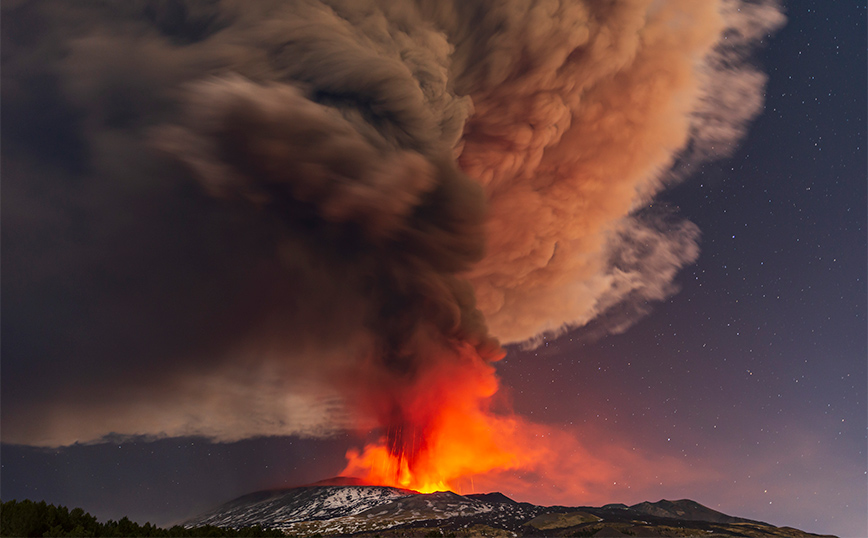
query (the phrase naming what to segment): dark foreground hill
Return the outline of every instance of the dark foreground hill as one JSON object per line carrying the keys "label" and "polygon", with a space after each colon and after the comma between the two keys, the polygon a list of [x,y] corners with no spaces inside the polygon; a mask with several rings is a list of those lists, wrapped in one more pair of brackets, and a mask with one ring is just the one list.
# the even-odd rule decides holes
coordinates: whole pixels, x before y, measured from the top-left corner
{"label": "dark foreground hill", "polygon": [[239,498],[185,523],[189,527],[203,525],[237,528],[258,525],[298,536],[322,535],[395,537],[400,536],[513,536],[680,537],[684,536],[723,537],[774,537],[803,538],[820,536],[788,527],[777,527],[762,522],[729,516],[690,500],[644,502],[631,506],[612,504],[601,507],[540,506],[515,501],[500,493],[461,495],[450,492],[424,494],[392,487],[355,485],[339,481],[325,483],[350,485],[316,485],[287,489],[256,492]]}
{"label": "dark foreground hill", "polygon": [[111,520],[100,522],[93,516],[80,508],[69,510],[66,506],[49,504],[44,501],[35,502],[27,499],[20,501],[14,499],[0,503],[0,537],[30,538],[51,537],[127,538],[142,537],[188,538],[203,537],[225,537],[229,538],[280,537],[285,536],[280,530],[255,527],[232,529],[204,526],[188,528],[177,525],[167,529],[146,523],[141,525],[124,517],[117,521]]}

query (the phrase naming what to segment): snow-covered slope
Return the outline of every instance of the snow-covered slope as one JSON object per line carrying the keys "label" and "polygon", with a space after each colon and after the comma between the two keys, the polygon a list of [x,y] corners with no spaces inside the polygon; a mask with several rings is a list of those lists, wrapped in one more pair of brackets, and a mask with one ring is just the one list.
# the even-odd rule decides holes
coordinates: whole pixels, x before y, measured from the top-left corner
{"label": "snow-covered slope", "polygon": [[408,490],[379,486],[311,486],[297,488],[256,492],[231,501],[216,509],[188,521],[184,525],[188,527],[207,525],[237,528],[256,525],[271,528],[287,528],[292,522],[326,520],[355,515],[385,503],[417,493]]}
{"label": "snow-covered slope", "polygon": [[[185,523],[187,527],[206,525],[239,528],[257,525],[281,530],[290,535],[358,536],[424,536],[443,532],[466,536],[703,536],[727,537],[814,538],[818,536],[787,527],[779,528],[765,523],[727,516],[689,500],[642,503],[629,507],[622,504],[611,504],[600,508],[588,507],[540,506],[517,502],[499,493],[491,493],[462,496],[451,492],[425,494],[389,487],[356,485],[343,479],[337,482],[350,485],[314,485],[290,489],[258,492],[237,499]],[[331,479],[324,484],[336,483]]]}

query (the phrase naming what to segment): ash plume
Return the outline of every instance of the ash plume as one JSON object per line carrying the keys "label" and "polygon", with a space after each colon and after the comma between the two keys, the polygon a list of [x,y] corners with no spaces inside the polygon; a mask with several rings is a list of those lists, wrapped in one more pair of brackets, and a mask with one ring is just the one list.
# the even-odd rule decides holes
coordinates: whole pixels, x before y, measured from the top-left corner
{"label": "ash plume", "polygon": [[[642,314],[636,306],[672,295],[674,274],[697,258],[699,230],[673,215],[647,209],[656,193],[677,176],[672,164],[714,158],[729,152],[760,107],[764,77],[747,63],[753,43],[784,21],[772,2],[554,2],[324,1],[145,0],[134,2],[5,2],[2,8],[2,193],[2,441],[47,446],[98,441],[108,434],[152,436],[202,435],[222,442],[263,435],[325,435],[344,429],[387,428],[395,452],[416,444],[417,433],[404,432],[409,394],[445,372],[486,372],[502,354],[500,342],[523,342],[585,324],[616,308]],[[633,316],[610,328],[623,331]]]}

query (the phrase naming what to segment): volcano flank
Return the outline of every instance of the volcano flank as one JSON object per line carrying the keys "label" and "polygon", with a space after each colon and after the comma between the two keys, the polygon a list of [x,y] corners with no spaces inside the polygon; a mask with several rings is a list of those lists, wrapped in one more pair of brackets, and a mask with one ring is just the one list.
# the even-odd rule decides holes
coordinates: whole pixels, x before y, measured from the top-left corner
{"label": "volcano flank", "polygon": [[288,535],[361,536],[642,536],[778,537],[799,538],[822,536],[787,527],[778,527],[762,522],[727,515],[690,500],[644,502],[630,506],[622,504],[608,504],[602,507],[540,506],[514,500],[499,492],[461,495],[448,490],[425,494],[406,489],[362,484],[361,480],[349,477],[335,477],[310,485],[292,488],[259,491],[242,496],[184,523],[187,528],[205,525],[234,528],[255,526],[281,530]]}

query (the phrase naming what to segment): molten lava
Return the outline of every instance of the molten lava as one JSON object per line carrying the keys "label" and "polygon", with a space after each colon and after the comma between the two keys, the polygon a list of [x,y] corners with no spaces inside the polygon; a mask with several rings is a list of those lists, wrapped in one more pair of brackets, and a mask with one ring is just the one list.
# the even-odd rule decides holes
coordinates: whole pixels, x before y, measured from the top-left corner
{"label": "molten lava", "polygon": [[372,484],[394,486],[426,493],[445,490],[460,491],[460,479],[492,471],[523,467],[538,461],[541,452],[520,439],[517,430],[522,422],[509,414],[497,414],[491,410],[492,397],[499,388],[493,366],[478,356],[470,346],[462,346],[451,359],[438,361],[422,373],[417,373],[413,384],[395,384],[384,389],[376,406],[384,434],[376,443],[369,444],[361,451],[353,449],[347,453],[348,464],[341,475],[360,477]]}

